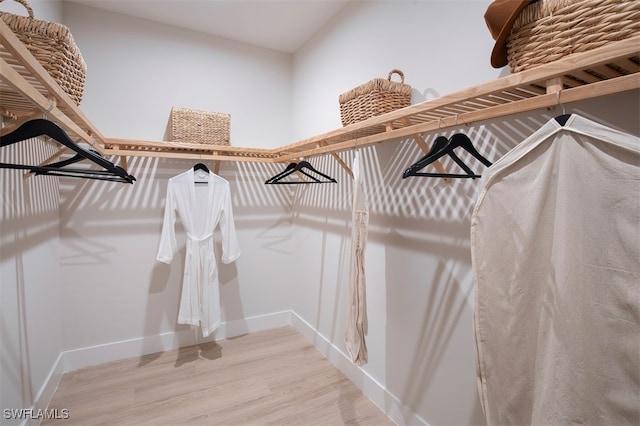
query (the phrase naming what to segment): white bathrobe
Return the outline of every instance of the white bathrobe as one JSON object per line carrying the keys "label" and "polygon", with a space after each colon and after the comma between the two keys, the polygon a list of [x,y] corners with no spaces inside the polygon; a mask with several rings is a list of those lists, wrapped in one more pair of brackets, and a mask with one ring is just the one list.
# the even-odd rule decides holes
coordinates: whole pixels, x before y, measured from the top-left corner
{"label": "white bathrobe", "polygon": [[640,424],[640,139],[573,114],[563,127],[553,119],[495,163],[483,174],[480,193],[471,220],[471,245],[476,297],[474,320],[479,390],[488,425],[607,425]]}
{"label": "white bathrobe", "polygon": [[176,249],[175,222],[177,210],[187,235],[185,264],[181,298],[178,316],[178,323],[200,326],[205,337],[214,332],[221,322],[221,312],[217,260],[214,242],[214,230],[220,225],[222,245],[222,263],[231,263],[240,256],[240,249],[237,241],[233,216],[229,184],[226,180],[210,172],[202,176],[207,184],[196,184],[196,174],[192,168],[168,180],[163,227],[157,256],[157,260],[169,264]]}

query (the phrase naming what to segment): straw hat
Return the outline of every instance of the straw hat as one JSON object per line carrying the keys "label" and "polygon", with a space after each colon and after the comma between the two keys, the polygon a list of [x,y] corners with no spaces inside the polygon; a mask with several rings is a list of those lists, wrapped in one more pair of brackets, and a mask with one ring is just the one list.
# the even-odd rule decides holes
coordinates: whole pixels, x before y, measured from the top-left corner
{"label": "straw hat", "polygon": [[507,65],[508,61],[507,56],[506,39],[510,32],[514,22],[522,10],[531,3],[537,0],[495,0],[490,4],[485,13],[484,17],[488,28],[495,42],[491,55],[491,65],[495,68],[499,68]]}

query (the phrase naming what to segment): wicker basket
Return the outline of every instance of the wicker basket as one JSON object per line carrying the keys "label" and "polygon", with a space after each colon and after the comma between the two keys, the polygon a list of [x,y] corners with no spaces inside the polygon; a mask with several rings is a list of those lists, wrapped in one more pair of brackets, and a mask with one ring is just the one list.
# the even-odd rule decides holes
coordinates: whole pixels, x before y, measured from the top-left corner
{"label": "wicker basket", "polygon": [[78,106],[81,102],[84,90],[86,71],[86,65],[80,51],[74,41],[69,29],[62,24],[35,19],[33,11],[26,0],[14,0],[27,8],[28,16],[22,16],[4,12],[0,12],[0,17],[44,68]]}
{"label": "wicker basket", "polygon": [[230,139],[230,114],[224,113],[204,111],[186,108],[172,107],[170,116],[169,137],[170,141],[220,145],[229,145]]}
{"label": "wicker basket", "polygon": [[640,1],[634,0],[540,0],[525,8],[516,20],[510,34],[507,38],[507,57],[512,72],[518,72],[560,59],[573,53],[588,51],[612,42],[619,41],[637,35],[640,31]]}
{"label": "wicker basket", "polygon": [[[341,119],[343,126],[351,124],[376,116],[411,105],[411,86],[404,83],[404,75],[401,70],[394,69],[389,74],[387,79],[380,78],[374,79],[351,90],[339,96]],[[391,81],[392,74],[399,74],[401,81],[399,82]]]}

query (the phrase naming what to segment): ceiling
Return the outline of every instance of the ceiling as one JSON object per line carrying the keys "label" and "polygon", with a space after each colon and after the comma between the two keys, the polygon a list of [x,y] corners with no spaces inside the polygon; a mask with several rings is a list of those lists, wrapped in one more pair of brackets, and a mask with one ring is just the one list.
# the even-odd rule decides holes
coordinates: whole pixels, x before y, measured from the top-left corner
{"label": "ceiling", "polygon": [[293,53],[325,26],[350,0],[162,0],[66,0],[68,1],[118,13],[214,35],[286,53]]}

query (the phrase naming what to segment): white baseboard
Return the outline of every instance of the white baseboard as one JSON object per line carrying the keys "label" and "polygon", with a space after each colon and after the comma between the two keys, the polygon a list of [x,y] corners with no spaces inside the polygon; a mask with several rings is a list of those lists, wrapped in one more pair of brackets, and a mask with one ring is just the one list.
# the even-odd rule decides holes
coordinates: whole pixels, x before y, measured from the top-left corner
{"label": "white baseboard", "polygon": [[214,333],[206,338],[203,338],[199,329],[193,329],[185,328],[181,330],[150,336],[115,342],[67,351],[63,353],[65,372],[117,360],[140,356],[179,348],[242,335],[248,333],[290,325],[291,311],[284,311],[275,313],[226,322],[221,325]]}
{"label": "white baseboard", "polygon": [[305,320],[292,311],[291,316],[291,325],[311,343],[326,358],[351,381],[382,411],[397,425],[414,425],[429,426],[429,424],[395,396],[388,391],[385,386],[361,368],[353,363],[347,355],[320,333]]}
{"label": "white baseboard", "polygon": [[[37,412],[39,410],[45,410],[48,406],[59,384],[64,372],[63,363],[63,353],[60,353],[49,373],[49,374],[36,396],[32,408],[33,412]],[[40,424],[40,420],[35,415],[34,418],[27,418],[22,422],[22,426],[34,426]]]}
{"label": "white baseboard", "polygon": [[300,333],[324,356],[359,388],[363,393],[398,425],[430,425],[386,389],[385,386],[361,368],[352,363],[349,357],[307,322],[293,311],[283,311],[275,313],[247,318],[223,323],[214,334],[203,339],[199,330],[187,329],[150,336],[72,350],[61,353],[51,371],[34,404],[34,408],[46,408],[49,404],[64,372],[117,360],[145,355],[242,335],[249,333],[281,327],[290,325]]}

